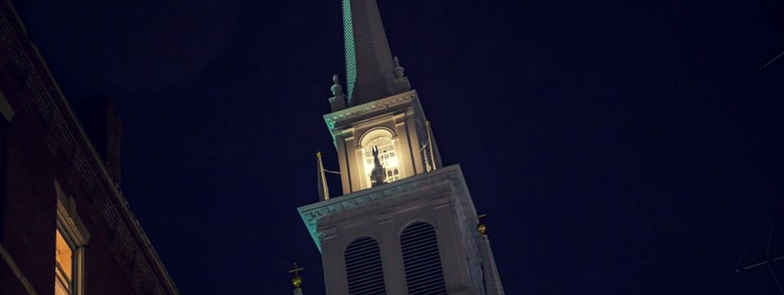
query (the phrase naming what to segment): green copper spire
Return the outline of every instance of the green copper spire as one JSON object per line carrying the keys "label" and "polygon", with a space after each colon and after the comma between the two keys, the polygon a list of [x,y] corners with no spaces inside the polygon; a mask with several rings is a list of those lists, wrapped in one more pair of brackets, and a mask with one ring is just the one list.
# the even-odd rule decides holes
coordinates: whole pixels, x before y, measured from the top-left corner
{"label": "green copper spire", "polygon": [[343,15],[346,63],[347,93],[349,100],[349,107],[358,105],[389,96],[395,94],[395,88],[393,84],[395,67],[381,19],[376,0],[343,0]]}

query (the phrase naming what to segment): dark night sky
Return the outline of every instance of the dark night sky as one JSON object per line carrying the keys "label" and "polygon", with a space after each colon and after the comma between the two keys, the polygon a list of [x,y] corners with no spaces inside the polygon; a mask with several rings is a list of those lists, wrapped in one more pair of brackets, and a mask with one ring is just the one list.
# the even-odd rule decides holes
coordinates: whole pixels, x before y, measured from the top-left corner
{"label": "dark night sky", "polygon": [[[733,273],[744,247],[751,242],[744,264],[764,259],[769,228],[774,228],[772,254],[784,255],[784,156],[784,58],[761,72],[757,68],[784,50],[784,43],[772,33],[784,34],[784,0],[725,1],[568,1],[564,0],[490,1],[443,0],[379,2],[393,53],[399,56],[432,124],[445,164],[461,164],[478,210],[488,214],[489,232],[507,294],[779,294],[769,272],[762,268],[743,274]],[[107,92],[115,99],[123,119],[123,192],[182,294],[291,294],[287,271],[295,260],[304,266],[305,295],[324,295],[320,257],[295,208],[316,201],[315,151],[323,150],[327,169],[338,169],[334,149],[322,116],[328,109],[332,73],[344,74],[340,1],[213,1],[73,1],[31,0],[13,1],[66,95],[73,102]],[[340,179],[331,179],[331,189],[337,194]],[[774,268],[784,280],[784,264]]]}

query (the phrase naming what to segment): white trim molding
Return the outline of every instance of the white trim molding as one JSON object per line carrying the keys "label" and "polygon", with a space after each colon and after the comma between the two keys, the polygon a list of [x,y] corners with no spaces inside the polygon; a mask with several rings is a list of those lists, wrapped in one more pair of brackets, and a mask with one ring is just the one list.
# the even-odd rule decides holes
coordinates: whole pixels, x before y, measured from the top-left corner
{"label": "white trim molding", "polygon": [[76,210],[76,206],[75,201],[64,193],[57,180],[54,180],[57,196],[57,230],[60,230],[62,235],[64,235],[67,241],[71,243],[74,248],[73,257],[73,266],[72,291],[71,295],[84,295],[84,250],[90,238],[89,232],[82,222]]}
{"label": "white trim molding", "polygon": [[327,125],[331,131],[335,131],[335,126],[340,126],[344,121],[356,118],[361,118],[379,112],[385,112],[396,107],[414,102],[416,107],[420,108],[415,89],[382,99],[369,102],[364,104],[327,114],[323,116]]}

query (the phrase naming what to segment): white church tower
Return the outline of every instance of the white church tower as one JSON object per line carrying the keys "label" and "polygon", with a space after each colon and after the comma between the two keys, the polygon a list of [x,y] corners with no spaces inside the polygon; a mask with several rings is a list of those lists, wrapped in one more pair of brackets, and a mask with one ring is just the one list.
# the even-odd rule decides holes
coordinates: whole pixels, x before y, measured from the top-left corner
{"label": "white church tower", "polygon": [[[340,166],[343,196],[329,198],[319,153],[318,160],[319,202],[298,208],[300,214],[321,254],[327,295],[440,295],[504,295],[503,290],[483,224],[479,220],[465,180],[459,166],[442,167],[439,153],[416,91],[412,90],[400,62],[391,55],[377,5],[376,0],[342,0],[346,62],[346,90],[345,94],[337,76],[333,77],[331,112],[323,116],[334,139]],[[301,294],[298,280],[295,289]]]}

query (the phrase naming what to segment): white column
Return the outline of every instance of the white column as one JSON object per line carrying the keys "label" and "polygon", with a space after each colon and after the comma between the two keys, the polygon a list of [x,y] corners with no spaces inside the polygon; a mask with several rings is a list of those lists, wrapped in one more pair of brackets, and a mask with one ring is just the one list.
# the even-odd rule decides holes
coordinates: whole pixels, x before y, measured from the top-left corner
{"label": "white column", "polygon": [[337,235],[336,230],[333,228],[322,232],[323,235],[321,240],[322,254],[322,260],[324,275],[325,287],[326,295],[337,295],[348,294],[348,290],[347,279],[343,257],[341,250],[340,240]]}

